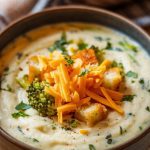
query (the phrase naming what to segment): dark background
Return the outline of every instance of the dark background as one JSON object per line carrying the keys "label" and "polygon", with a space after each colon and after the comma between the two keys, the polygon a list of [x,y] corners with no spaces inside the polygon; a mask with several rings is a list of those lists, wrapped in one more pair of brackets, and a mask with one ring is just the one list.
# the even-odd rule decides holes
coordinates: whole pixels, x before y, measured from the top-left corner
{"label": "dark background", "polygon": [[82,5],[94,6],[95,7],[102,8],[115,12],[124,16],[132,20],[137,24],[140,26],[150,34],[150,0],[51,0],[47,6],[47,7],[61,5],[69,5],[73,4]]}

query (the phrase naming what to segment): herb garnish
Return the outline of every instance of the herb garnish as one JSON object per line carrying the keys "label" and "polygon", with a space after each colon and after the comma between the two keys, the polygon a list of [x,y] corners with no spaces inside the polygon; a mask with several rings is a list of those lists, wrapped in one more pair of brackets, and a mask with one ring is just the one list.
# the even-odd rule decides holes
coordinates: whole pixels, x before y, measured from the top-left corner
{"label": "herb garnish", "polygon": [[107,41],[107,44],[105,49],[110,50],[112,50],[112,43],[109,41]]}
{"label": "herb garnish", "polygon": [[100,50],[99,48],[94,46],[93,44],[90,48],[91,49],[93,49],[95,53],[97,59],[99,63],[99,64],[103,61],[104,57],[104,50]]}
{"label": "herb garnish", "polygon": [[78,126],[79,122],[75,119],[70,119],[72,120],[69,120],[68,124],[69,122],[69,124],[72,128],[76,128]]}
{"label": "herb garnish", "polygon": [[120,135],[124,134],[123,133],[123,129],[120,125]]}
{"label": "herb garnish", "polygon": [[139,64],[138,61],[134,58],[135,57],[130,54],[128,54],[129,57],[134,63]]}
{"label": "herb garnish", "polygon": [[138,74],[132,71],[128,71],[126,74],[127,77],[138,78]]}
{"label": "herb garnish", "polygon": [[112,142],[112,139],[108,139],[107,142],[109,144],[113,143]]}
{"label": "herb garnish", "polygon": [[110,139],[112,136],[113,135],[109,134],[104,138],[106,139]]}
{"label": "herb garnish", "polygon": [[112,136],[113,135],[109,134],[104,138],[107,139],[107,143],[110,144],[112,143]]}
{"label": "herb garnish", "polygon": [[52,52],[57,49],[61,51],[62,51],[63,54],[66,54],[67,52],[65,46],[66,45],[70,43],[70,42],[67,41],[66,34],[67,33],[63,32],[60,39],[54,42],[53,46],[47,49],[51,52]]}
{"label": "herb garnish", "polygon": [[18,104],[15,108],[15,109],[19,111],[17,112],[12,114],[12,117],[16,119],[18,119],[20,117],[25,117],[30,116],[24,112],[26,110],[31,108],[31,106],[22,102]]}
{"label": "herb garnish", "polygon": [[73,58],[72,60],[71,57],[67,56],[63,57],[65,58],[65,62],[66,61],[68,66],[72,65],[74,62]]}
{"label": "herb garnish", "polygon": [[88,46],[89,45],[82,40],[80,40],[78,44],[78,49],[81,50],[86,49]]}
{"label": "herb garnish", "polygon": [[124,69],[124,67],[122,63],[119,63],[114,60],[111,65],[111,67],[118,67],[122,69]]}
{"label": "herb garnish", "polygon": [[142,130],[143,129],[142,126],[139,126],[139,129]]}
{"label": "herb garnish", "polygon": [[52,127],[52,130],[56,130],[56,126],[54,125],[50,126]]}
{"label": "herb garnish", "polygon": [[21,101],[22,102],[18,104],[15,108],[17,110],[26,110],[30,108],[31,108],[31,106],[27,104],[25,104],[25,103]]}
{"label": "herb garnish", "polygon": [[18,111],[20,112],[13,113],[12,116],[13,118],[18,119],[20,117],[25,117],[30,116],[23,111]]}
{"label": "herb garnish", "polygon": [[33,142],[39,142],[37,139],[33,138]]}
{"label": "herb garnish", "polygon": [[12,92],[13,92],[13,90],[9,84],[7,84],[7,91]]}
{"label": "herb garnish", "polygon": [[145,82],[143,78],[142,77],[139,81],[139,82],[142,86],[142,88],[143,90],[145,86]]}
{"label": "herb garnish", "polygon": [[28,79],[28,75],[24,75],[21,79],[16,78],[17,83],[24,89],[26,89],[29,85]]}
{"label": "herb garnish", "polygon": [[118,44],[122,46],[125,50],[130,50],[136,53],[138,52],[138,48],[136,46],[129,43],[124,39],[124,41],[120,41]]}
{"label": "herb garnish", "polygon": [[142,89],[146,89],[149,93],[150,91],[150,86],[149,88],[150,84],[150,81],[147,82],[147,85],[144,79],[142,77],[139,81],[139,82],[141,85]]}
{"label": "herb garnish", "polygon": [[97,37],[93,37],[98,41],[102,41],[105,40],[101,37],[99,36],[95,36]]}
{"label": "herb garnish", "polygon": [[104,38],[100,36],[95,36],[94,38],[98,41],[108,41],[112,39],[108,37]]}
{"label": "herb garnish", "polygon": [[149,113],[150,111],[150,107],[148,106],[147,105],[146,109]]}
{"label": "herb garnish", "polygon": [[14,92],[12,88],[11,88],[9,84],[7,84],[7,88],[4,88],[0,87],[0,91],[1,90],[9,92],[13,92],[12,93]]}
{"label": "herb garnish", "polygon": [[67,126],[62,126],[61,128],[67,131],[72,131],[72,128]]}
{"label": "herb garnish", "polygon": [[23,134],[24,134],[21,127],[19,126],[17,126],[18,131],[22,133]]}
{"label": "herb garnish", "polygon": [[130,116],[134,115],[132,113],[128,113],[129,117]]}
{"label": "herb garnish", "polygon": [[79,77],[81,77],[85,75],[89,72],[89,70],[85,68],[78,76]]}
{"label": "herb garnish", "polygon": [[117,67],[121,68],[121,74],[124,78],[124,73],[125,75],[124,71],[124,67],[122,63],[120,61],[118,64],[118,62],[114,60],[111,65],[111,67]]}
{"label": "herb garnish", "polygon": [[132,102],[134,98],[136,95],[125,95],[122,99],[122,101],[125,101]]}
{"label": "herb garnish", "polygon": [[125,75],[124,71],[124,67],[122,63],[121,62],[119,63],[115,61],[113,61],[111,65],[111,67],[117,67],[121,68],[121,74],[124,78],[124,73]]}
{"label": "herb garnish", "polygon": [[96,149],[93,144],[89,144],[89,150],[96,150]]}

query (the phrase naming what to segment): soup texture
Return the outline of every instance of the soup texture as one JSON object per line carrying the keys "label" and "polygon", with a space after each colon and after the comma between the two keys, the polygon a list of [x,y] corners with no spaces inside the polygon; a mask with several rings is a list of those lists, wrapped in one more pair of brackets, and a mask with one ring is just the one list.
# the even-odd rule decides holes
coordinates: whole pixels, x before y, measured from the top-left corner
{"label": "soup texture", "polygon": [[138,43],[131,38],[117,31],[107,27],[92,24],[72,23],[63,23],[44,26],[28,32],[12,41],[2,52],[0,58],[1,85],[0,90],[0,126],[13,137],[27,144],[40,149],[49,150],[101,150],[112,148],[128,141],[137,136],[147,129],[150,125],[150,59],[148,55]]}

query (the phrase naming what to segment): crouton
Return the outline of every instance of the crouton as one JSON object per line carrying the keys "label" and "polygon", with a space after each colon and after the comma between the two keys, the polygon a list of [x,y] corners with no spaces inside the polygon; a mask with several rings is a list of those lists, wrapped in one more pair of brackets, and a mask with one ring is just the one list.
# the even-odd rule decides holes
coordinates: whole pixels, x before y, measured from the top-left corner
{"label": "crouton", "polygon": [[106,107],[98,103],[94,103],[90,105],[83,106],[79,109],[77,110],[75,115],[78,120],[79,118],[79,120],[84,122],[89,126],[93,126],[100,121],[106,118],[107,114],[107,110]]}
{"label": "crouton", "polygon": [[120,73],[120,69],[118,68],[111,68],[107,71],[106,71],[104,75],[103,86],[112,90],[115,90],[119,85],[122,80],[122,77]]}

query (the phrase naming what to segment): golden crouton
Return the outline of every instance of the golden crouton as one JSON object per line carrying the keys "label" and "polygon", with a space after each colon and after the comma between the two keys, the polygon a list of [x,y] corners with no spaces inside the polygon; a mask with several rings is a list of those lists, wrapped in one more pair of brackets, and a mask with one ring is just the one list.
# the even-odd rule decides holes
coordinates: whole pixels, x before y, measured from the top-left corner
{"label": "golden crouton", "polygon": [[122,77],[120,73],[120,69],[118,68],[113,68],[109,69],[108,71],[106,71],[104,75],[103,86],[110,89],[115,90],[119,85],[122,80]]}
{"label": "golden crouton", "polygon": [[76,118],[80,120],[81,121],[86,122],[88,126],[92,126],[94,125],[105,118],[107,115],[107,111],[106,107],[102,105],[99,103],[94,103],[90,105],[83,106],[79,109],[77,110],[76,114]]}

